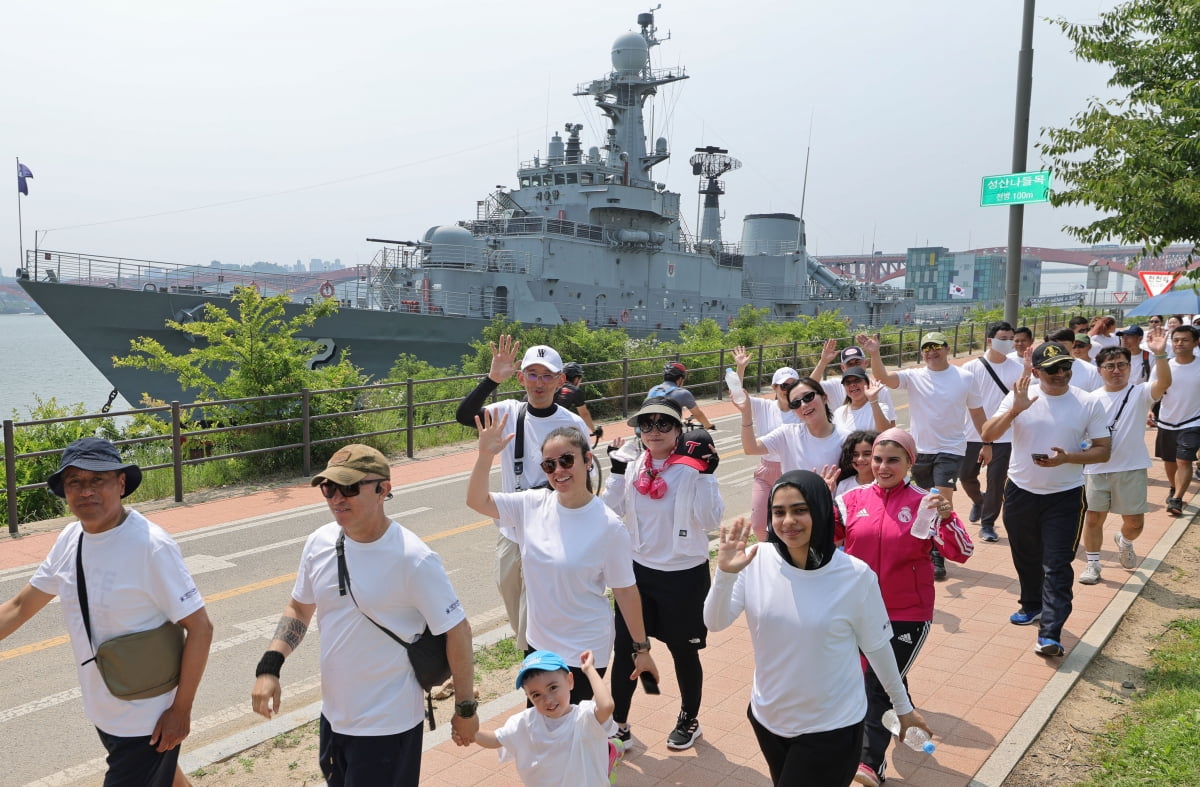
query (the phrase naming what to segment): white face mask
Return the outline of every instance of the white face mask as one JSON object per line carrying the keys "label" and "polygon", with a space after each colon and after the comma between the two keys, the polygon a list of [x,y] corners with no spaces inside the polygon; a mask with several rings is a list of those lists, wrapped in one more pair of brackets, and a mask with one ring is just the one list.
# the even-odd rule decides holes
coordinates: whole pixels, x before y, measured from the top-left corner
{"label": "white face mask", "polygon": [[1014,350],[1015,344],[1013,340],[1005,340],[993,338],[991,341],[991,349],[1005,356]]}

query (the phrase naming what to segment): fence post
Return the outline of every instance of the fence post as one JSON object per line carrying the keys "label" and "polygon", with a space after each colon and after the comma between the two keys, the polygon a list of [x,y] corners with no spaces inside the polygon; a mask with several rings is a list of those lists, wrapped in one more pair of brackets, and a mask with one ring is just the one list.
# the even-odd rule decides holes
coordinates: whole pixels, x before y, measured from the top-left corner
{"label": "fence post", "polygon": [[956,324],[954,330],[954,353],[955,357],[959,351],[959,330],[960,324]]}
{"label": "fence post", "polygon": [[627,419],[628,415],[629,378],[629,361],[628,357],[622,357],[622,386],[621,409],[622,417]]}
{"label": "fence post", "polygon": [[414,394],[414,381],[411,376],[406,379],[406,456],[410,459],[414,458],[415,454],[415,430],[414,426],[415,412],[415,405],[413,400]]}
{"label": "fence post", "polygon": [[15,465],[14,429],[12,420],[4,419],[3,424],[4,456],[6,497],[8,513],[8,531],[11,536],[18,536],[18,513],[17,488]]}
{"label": "fence post", "polygon": [[312,476],[311,429],[311,389],[303,388],[302,393],[302,430],[303,456],[302,460],[303,476]]}
{"label": "fence post", "polygon": [[181,433],[181,409],[179,401],[171,401],[172,457],[174,492],[174,499],[178,504],[183,502],[182,454]]}
{"label": "fence post", "polygon": [[717,386],[717,400],[720,401],[722,397],[721,393],[724,387],[724,378],[723,371],[725,367],[725,349],[721,348],[719,355],[719,359],[717,377],[718,381]]}

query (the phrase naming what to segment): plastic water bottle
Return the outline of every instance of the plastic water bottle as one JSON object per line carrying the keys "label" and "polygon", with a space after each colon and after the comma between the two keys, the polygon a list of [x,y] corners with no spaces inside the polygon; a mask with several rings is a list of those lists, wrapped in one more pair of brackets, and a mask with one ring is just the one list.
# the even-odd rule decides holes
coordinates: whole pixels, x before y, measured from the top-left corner
{"label": "plastic water bottle", "polygon": [[934,496],[938,494],[937,488],[931,488],[927,494],[922,498],[917,511],[914,515],[910,533],[913,537],[924,540],[930,539],[941,516],[936,507],[928,508]]}
{"label": "plastic water bottle", "polygon": [[[919,727],[909,727],[903,741],[908,747],[916,751],[932,754],[937,747],[930,739],[927,733]],[[897,715],[893,709],[889,709],[883,715],[881,719],[884,726],[895,736],[899,736],[901,725]]]}
{"label": "plastic water bottle", "polygon": [[731,401],[739,405],[746,401],[747,396],[743,388],[742,383],[736,372],[732,368],[726,367],[725,383],[729,392]]}

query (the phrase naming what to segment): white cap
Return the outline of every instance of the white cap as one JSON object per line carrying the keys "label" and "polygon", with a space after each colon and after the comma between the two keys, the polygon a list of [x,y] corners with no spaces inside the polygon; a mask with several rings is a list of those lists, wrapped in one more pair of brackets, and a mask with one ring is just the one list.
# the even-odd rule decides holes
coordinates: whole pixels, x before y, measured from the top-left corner
{"label": "white cap", "polygon": [[543,345],[536,345],[529,348],[526,352],[520,366],[521,370],[533,365],[542,365],[554,373],[561,373],[563,364],[559,353],[549,346]]}
{"label": "white cap", "polygon": [[772,379],[772,385],[778,385],[791,380],[800,380],[800,375],[796,370],[790,367],[782,367],[774,372]]}

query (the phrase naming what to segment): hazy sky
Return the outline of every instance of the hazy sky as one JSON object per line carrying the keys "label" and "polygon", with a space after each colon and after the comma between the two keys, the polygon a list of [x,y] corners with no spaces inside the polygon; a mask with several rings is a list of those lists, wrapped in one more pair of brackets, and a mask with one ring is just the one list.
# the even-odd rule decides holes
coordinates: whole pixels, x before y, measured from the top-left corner
{"label": "hazy sky", "polygon": [[[0,50],[0,150],[7,156],[13,200],[16,156],[35,173],[23,200],[25,245],[32,248],[34,230],[52,229],[40,244],[50,249],[189,263],[340,258],[347,264],[369,262],[376,248],[364,238],[417,239],[431,226],[475,217],[475,203],[499,184],[514,186],[516,165],[546,151],[547,139],[567,121],[584,123],[583,147],[599,144],[606,127],[590,100],[571,96],[578,85],[609,72],[611,44],[648,6],[635,2],[386,2],[298,0],[179,1],[4,3],[5,44]],[[737,241],[747,212],[799,212],[810,123],[812,152],[805,209],[810,252],[827,255],[933,244],[958,249],[1005,244],[1008,210],[979,207],[980,177],[1009,171],[1022,3],[1018,0],[675,1],[656,12],[661,37],[672,37],[653,52],[657,67],[684,66],[691,78],[665,88],[657,98],[649,137],[667,136],[674,157],[653,172],[684,197],[686,222],[696,231],[696,182],[686,161],[696,146],[720,145],[744,163],[726,177],[724,238]],[[1037,7],[1031,142],[1042,127],[1064,125],[1095,95],[1106,95],[1106,72],[1074,59],[1064,36],[1043,17],[1093,22],[1110,1],[1044,0]],[[1037,205],[1026,208],[1025,245],[1077,246],[1060,228],[1090,219],[1090,211]],[[17,206],[11,201],[0,231],[0,270],[11,275],[18,248]],[[1042,165],[1031,144],[1029,170]]]}

